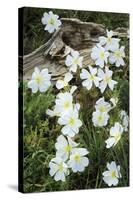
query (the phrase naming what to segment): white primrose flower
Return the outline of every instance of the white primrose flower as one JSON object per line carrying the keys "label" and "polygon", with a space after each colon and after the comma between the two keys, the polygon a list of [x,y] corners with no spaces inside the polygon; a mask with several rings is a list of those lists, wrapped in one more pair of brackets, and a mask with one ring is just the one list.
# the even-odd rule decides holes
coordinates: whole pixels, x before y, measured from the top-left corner
{"label": "white primrose flower", "polygon": [[92,87],[94,82],[94,84],[97,88],[99,85],[99,80],[100,82],[101,78],[97,77],[97,68],[93,68],[90,66],[88,66],[90,72],[89,73],[86,69],[82,69],[81,73],[80,74],[80,78],[84,80],[82,83],[82,85],[88,89],[89,91]]}
{"label": "white primrose flower", "polygon": [[62,135],[61,135],[57,138],[57,142],[55,143],[55,147],[57,151],[56,152],[56,157],[60,157],[65,161],[68,159],[73,149],[79,145],[79,144],[73,141],[70,137],[66,137]]}
{"label": "white primrose flower", "polygon": [[61,117],[64,113],[64,115],[69,112],[69,111],[73,109],[73,103],[72,105],[73,98],[72,94],[68,92],[63,92],[65,93],[60,93],[58,94],[56,99],[55,102],[56,105],[55,106],[56,113],[60,113],[59,114]]}
{"label": "white primrose flower", "polygon": [[49,166],[50,169],[49,174],[52,176],[54,176],[54,180],[57,181],[61,180],[61,181],[65,182],[65,176],[69,175],[69,172],[67,164],[64,162],[63,161],[61,158],[57,157],[55,158],[54,158],[50,161]]}
{"label": "white primrose flower", "polygon": [[64,80],[58,80],[56,83],[56,87],[57,89],[61,89],[67,86],[68,86],[68,84],[71,80],[73,77],[73,75],[69,72],[65,74]]}
{"label": "white primrose flower", "polygon": [[[57,117],[64,115],[72,109],[74,108],[78,110],[80,109],[80,105],[79,103],[73,104],[72,103],[72,95],[77,88],[77,86],[72,86],[70,90],[70,93],[66,92],[67,93],[59,93],[57,96],[57,100],[56,104],[53,109],[54,110],[48,109],[46,110],[46,114],[50,116],[50,117],[59,116]],[[61,101],[58,101],[59,100]]]}
{"label": "white primrose flower", "polygon": [[109,56],[109,52],[105,50],[102,46],[98,45],[93,48],[92,49],[91,57],[94,61],[95,59],[95,64],[101,67],[102,68],[103,68],[105,63],[107,64],[107,60]]}
{"label": "white primrose flower", "polygon": [[121,124],[118,122],[117,121],[113,127],[111,127],[110,132],[110,137],[105,141],[106,145],[106,148],[111,148],[111,147],[116,145],[119,141],[121,138],[123,132],[123,128]]}
{"label": "white primrose flower", "polygon": [[115,186],[118,185],[119,180],[122,176],[120,172],[120,165],[117,166],[115,162],[113,160],[111,163],[107,163],[107,168],[108,170],[104,172],[103,173],[103,179],[105,183],[109,186],[113,186],[111,185]]}
{"label": "white primrose flower", "polygon": [[95,106],[97,112],[97,110],[101,112],[105,112],[108,113],[110,111],[111,107],[110,103],[106,102],[104,98],[104,97],[101,98],[100,99],[96,101],[96,105]]}
{"label": "white primrose flower", "polygon": [[60,114],[59,110],[57,106],[56,107],[55,105],[53,110],[49,109],[46,110],[46,114],[50,116],[50,117],[59,116],[60,116]]}
{"label": "white primrose flower", "polygon": [[43,25],[46,25],[44,30],[46,30],[50,33],[52,33],[56,30],[57,30],[59,26],[61,26],[62,23],[61,22],[59,19],[59,16],[52,13],[54,12],[51,11],[48,13],[45,12],[43,15],[42,20],[41,20]]}
{"label": "white primrose flower", "polygon": [[78,115],[78,111],[75,107],[74,109],[70,110],[67,114],[63,115],[58,119],[58,123],[61,125],[65,125],[64,126],[61,130],[61,132],[65,135],[72,137],[74,137],[77,133],[78,135],[79,129],[82,125],[82,123],[80,119],[77,117],[79,117]]}
{"label": "white primrose flower", "polygon": [[125,132],[128,131],[129,120],[129,116],[127,114],[124,110],[121,110],[120,114],[120,118],[122,122],[123,128]]}
{"label": "white primrose flower", "polygon": [[112,104],[113,105],[111,109],[115,107],[116,107],[116,106],[118,102],[118,98],[117,97],[113,98],[114,97],[110,98],[110,101]]}
{"label": "white primrose flower", "polygon": [[71,95],[72,94],[76,91],[77,87],[78,86],[72,86],[70,90]]}
{"label": "white primrose flower", "polygon": [[127,116],[123,118],[122,124],[125,132],[129,131],[128,130],[128,126],[129,120],[128,114]]}
{"label": "white primrose flower", "polygon": [[99,41],[99,43],[102,47],[103,45],[106,50],[111,50],[112,51],[119,48],[119,45],[120,39],[116,38],[112,38],[114,34],[112,30],[110,31],[107,30],[107,37],[102,36],[100,37],[99,38],[100,43]]}
{"label": "white primrose flower", "polygon": [[78,103],[74,104],[73,103],[74,110],[75,108],[78,112],[80,109],[80,104]]}
{"label": "white primrose flower", "polygon": [[94,112],[93,111],[92,117],[92,121],[95,127],[100,126],[98,127],[106,126],[108,122],[109,116],[106,112],[101,112],[98,110]]}
{"label": "white primrose flower", "polygon": [[89,159],[86,157],[85,157],[89,152],[88,153],[87,149],[83,148],[76,148],[72,150],[72,154],[70,156],[70,160],[68,161],[68,165],[71,169],[72,167],[72,170],[74,173],[79,172],[83,172],[85,168],[86,167],[87,167],[89,163]]}
{"label": "white primrose flower", "polygon": [[65,63],[67,67],[68,66],[69,67],[69,71],[76,72],[78,67],[81,68],[82,68],[82,65],[83,57],[81,57],[78,51],[73,51],[72,49],[71,54],[72,55],[67,55]]}
{"label": "white primrose flower", "polygon": [[125,56],[125,52],[124,51],[125,47],[123,46],[121,46],[121,47],[115,50],[110,54],[109,59],[110,64],[115,64],[117,68],[118,67],[126,65],[125,64],[124,60],[123,59]]}
{"label": "white primrose flower", "polygon": [[114,86],[118,83],[116,81],[112,80],[113,71],[109,70],[109,68],[107,67],[105,67],[105,72],[101,69],[98,70],[98,75],[102,80],[99,85],[99,89],[100,89],[102,93],[104,92],[107,86],[112,90],[114,89]]}
{"label": "white primrose flower", "polygon": [[31,80],[28,83],[28,89],[29,87],[32,91],[32,93],[36,93],[39,89],[40,92],[46,92],[50,86],[51,84],[51,80],[50,82],[51,76],[48,72],[48,69],[44,69],[40,71],[39,68],[36,67],[34,70],[34,72],[33,72]]}
{"label": "white primrose flower", "polygon": [[56,112],[55,114],[54,110],[48,109],[46,110],[46,114],[50,116],[51,117],[52,117],[56,116]]}

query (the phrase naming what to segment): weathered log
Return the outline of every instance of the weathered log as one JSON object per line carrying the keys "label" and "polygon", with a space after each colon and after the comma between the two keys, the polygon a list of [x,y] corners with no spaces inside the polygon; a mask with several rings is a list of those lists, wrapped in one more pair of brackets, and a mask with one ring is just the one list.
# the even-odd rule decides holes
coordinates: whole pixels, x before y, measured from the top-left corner
{"label": "weathered log", "polygon": [[[52,74],[52,79],[54,80],[58,79],[63,76],[63,74],[67,72],[67,68],[65,65],[65,60],[66,56],[70,53],[71,49],[77,50],[81,53],[79,54],[84,57],[83,64],[85,66],[91,64],[93,64],[93,60],[91,59],[90,54],[92,47],[97,44],[99,40],[98,41],[99,36],[103,36],[106,35],[106,29],[103,25],[90,22],[83,22],[77,19],[69,19],[63,18],[62,21],[62,26],[54,33],[49,41],[31,53],[19,59],[23,59],[23,66],[21,66],[23,71],[24,79],[29,80],[31,77],[31,75],[35,66],[39,67],[41,69],[45,67],[47,67]],[[119,28],[114,31],[116,36],[124,37],[126,36],[127,38],[127,30],[123,28],[123,29]]]}

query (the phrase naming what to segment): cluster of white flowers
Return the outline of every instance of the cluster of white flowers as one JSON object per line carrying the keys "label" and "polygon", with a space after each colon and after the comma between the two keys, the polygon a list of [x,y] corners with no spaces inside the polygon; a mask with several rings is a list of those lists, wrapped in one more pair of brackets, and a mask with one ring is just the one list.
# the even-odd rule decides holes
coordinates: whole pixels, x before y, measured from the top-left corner
{"label": "cluster of white flowers", "polygon": [[51,160],[49,164],[50,170],[50,175],[53,176],[54,176],[54,180],[57,181],[62,180],[60,181],[65,181],[65,177],[70,174],[70,170],[71,168],[74,173],[84,171],[85,167],[88,166],[89,162],[89,160],[86,156],[89,152],[84,148],[79,148],[77,147],[79,144],[75,142],[69,136],[65,136],[61,135],[57,138],[57,141],[55,145],[56,151],[56,157]]}
{"label": "cluster of white flowers", "polygon": [[55,145],[56,151],[56,157],[51,160],[49,164],[50,170],[50,175],[53,176],[55,181],[65,181],[65,177],[70,174],[70,168],[74,173],[79,172],[83,172],[85,168],[89,163],[89,159],[85,156],[89,153],[87,149],[78,147],[76,146],[80,146],[74,140],[74,136],[79,133],[79,130],[82,125],[82,121],[79,118],[80,103],[74,103],[73,98],[73,94],[77,88],[77,86],[73,86],[70,88],[69,82],[72,80],[73,76],[72,72],[76,72],[78,67],[81,68],[82,66],[82,59],[84,59],[78,55],[80,54],[76,51],[71,51],[71,55],[66,56],[66,64],[69,68],[69,72],[65,74],[64,79],[62,80],[58,80],[56,83],[56,87],[59,91],[64,89],[64,91],[60,91],[57,95],[55,100],[55,104],[53,108],[53,110],[47,109],[46,113],[51,117],[55,116],[58,117],[57,123],[64,127],[61,128],[61,134],[57,139],[57,141]]}
{"label": "cluster of white flowers", "polygon": [[[113,92],[114,87],[118,82],[112,79],[113,71],[109,69],[109,64],[117,67],[124,66],[124,62],[123,58],[125,57],[124,48],[122,45],[120,48],[120,39],[113,37],[114,33],[107,30],[107,37],[103,36],[99,37],[99,42],[96,46],[92,48],[91,57],[94,61],[96,66],[94,67],[89,65],[87,69],[83,68],[83,58],[78,51],[71,50],[69,55],[66,56],[65,64],[68,68],[69,72],[65,74],[63,79],[56,82],[56,88],[60,90],[55,99],[55,104],[52,109],[47,109],[46,113],[51,117],[55,116],[58,118],[57,122],[61,127],[61,135],[59,135],[55,144],[56,153],[55,158],[51,159],[49,166],[50,169],[49,174],[53,177],[55,181],[65,181],[67,176],[70,174],[70,170],[75,173],[78,172],[83,172],[85,168],[89,165],[89,160],[87,156],[89,152],[86,148],[80,148],[78,143],[75,142],[75,135],[79,133],[79,130],[82,125],[82,122],[79,118],[80,104],[75,102],[73,94],[77,88],[77,86],[70,87],[70,82],[77,71],[78,68],[80,72],[80,76],[81,80],[83,80],[82,84],[87,90],[91,90],[92,87],[96,87],[100,89],[102,95],[108,86]],[[116,107],[118,100],[117,96],[110,98],[109,102],[105,101],[105,97],[102,97],[96,101],[95,106],[95,110],[92,114],[92,120],[94,127],[100,127],[107,126],[110,117],[109,113],[112,109]],[[115,146],[119,141],[124,131],[126,132],[128,129],[128,124],[129,118],[126,112],[122,110],[119,116],[121,123],[117,122],[110,128],[109,137],[105,142],[106,144],[106,148],[108,149]],[[35,93],[39,90],[41,92],[46,92],[51,84],[51,76],[46,68],[41,71],[36,67],[31,79],[28,83],[28,87],[31,88],[32,92]],[[120,166],[113,161],[111,163],[107,163],[107,167],[108,171],[103,172],[103,181],[109,186],[116,186],[122,176],[120,172]],[[45,30],[52,34],[63,23],[59,20],[59,16],[54,14],[51,10],[49,13],[44,13],[42,20],[42,22],[45,26]]]}
{"label": "cluster of white flowers", "polygon": [[[114,87],[117,83],[117,81],[113,80],[112,79],[113,71],[109,69],[109,64],[114,65],[118,67],[126,65],[123,59],[125,57],[124,48],[126,47],[120,47],[120,39],[112,37],[114,35],[113,31],[108,31],[107,29],[107,37],[103,36],[99,38],[99,44],[92,49],[91,57],[95,62],[96,68],[90,69],[93,67],[89,67],[90,73],[86,70],[82,68],[82,72],[80,75],[81,79],[87,79],[81,83],[81,84],[89,90],[90,90],[94,84],[94,86],[99,88],[102,94],[103,94],[106,88],[108,87],[113,91]],[[118,98],[113,98],[113,97],[110,99],[110,103],[106,102],[105,103],[104,97],[101,97],[96,103],[95,107],[96,111],[93,112],[92,117],[92,121],[95,127],[102,127],[107,125],[109,118],[109,111],[116,107],[118,100]],[[122,126],[119,122],[115,122],[114,127],[113,125],[110,129],[110,136],[105,142],[108,149],[115,146],[119,141],[121,138],[123,132],[128,130],[128,120],[129,122],[128,116],[125,111],[121,111],[120,115],[120,119],[122,123]],[[103,179],[105,183],[109,186],[116,186],[118,183],[120,178],[122,177],[120,171],[120,166],[117,166],[115,162],[113,161],[109,164],[107,164],[108,171],[103,172]]]}
{"label": "cluster of white flowers", "polygon": [[76,89],[74,85],[72,93],[70,92],[60,92],[57,96],[55,103],[54,110],[50,110],[48,109],[46,113],[51,116],[57,116],[58,118],[58,123],[62,126],[63,124],[63,128],[61,129],[61,133],[62,133],[57,139],[57,141],[55,145],[56,151],[56,157],[51,160],[49,164],[50,170],[50,175],[54,177],[55,181],[65,181],[65,176],[69,175],[69,169],[71,168],[74,173],[77,172],[82,172],[89,163],[89,158],[85,157],[89,152],[84,148],[80,148],[76,147],[80,144],[75,143],[73,138],[75,135],[79,133],[79,129],[82,125],[82,123],[80,119],[79,118],[79,112],[80,106],[78,103],[74,104],[73,102],[73,98],[72,94],[75,89]]}
{"label": "cluster of white flowers", "polygon": [[94,85],[100,89],[101,93],[103,93],[107,87],[108,86],[112,91],[114,88],[115,84],[117,84],[117,82],[113,80],[112,81],[112,76],[113,72],[106,66],[105,68],[105,72],[101,69],[93,68],[90,66],[88,66],[90,71],[89,73],[86,69],[82,69],[82,71],[80,75],[80,78],[85,80],[82,83],[82,85],[88,89],[89,91],[92,87],[94,82]]}
{"label": "cluster of white flowers", "polygon": [[120,47],[119,43],[120,41],[121,40],[117,38],[113,38],[114,33],[112,32],[114,31],[108,31],[107,29],[107,37],[102,36],[100,37],[99,38],[99,44],[95,47],[92,50],[91,56],[95,61],[95,63],[96,65],[101,67],[102,68],[109,62],[111,64],[115,64],[116,67],[124,66],[125,64],[124,60],[123,59],[125,56],[124,49],[126,48],[123,46]]}
{"label": "cluster of white flowers", "polygon": [[96,103],[95,108],[97,110],[93,112],[92,117],[92,121],[95,127],[100,126],[98,127],[106,126],[108,122],[109,116],[108,112],[111,110],[111,106],[110,103],[106,102],[103,96],[101,99],[100,97],[100,99],[96,101]]}
{"label": "cluster of white flowers", "polygon": [[[81,84],[89,90],[93,87],[92,86],[98,87],[100,90],[102,94],[108,86],[112,91],[114,88],[114,87],[117,83],[117,81],[112,80],[113,71],[109,69],[109,66],[107,65],[112,64],[116,66],[117,67],[124,66],[124,64],[125,64],[123,59],[125,56],[124,49],[123,45],[122,47],[119,47],[119,45],[120,39],[111,37],[113,36],[113,31],[108,31],[107,29],[107,37],[102,36],[100,37],[99,38],[99,42],[96,46],[92,48],[91,57],[95,62],[96,66],[96,68],[89,66],[89,73],[86,69],[82,69],[80,76],[84,81]],[[72,61],[75,62],[75,61],[76,60]]]}

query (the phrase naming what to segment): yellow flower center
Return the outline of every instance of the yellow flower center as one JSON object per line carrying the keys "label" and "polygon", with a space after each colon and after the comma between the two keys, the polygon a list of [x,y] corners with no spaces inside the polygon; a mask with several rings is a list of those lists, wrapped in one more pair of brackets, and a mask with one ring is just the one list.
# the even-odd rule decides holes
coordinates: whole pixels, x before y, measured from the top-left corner
{"label": "yellow flower center", "polygon": [[37,75],[35,79],[38,84],[40,84],[41,83],[43,79],[41,75]]}
{"label": "yellow flower center", "polygon": [[116,51],[115,54],[115,55],[117,58],[121,58],[121,52],[120,51]]}
{"label": "yellow flower center", "polygon": [[66,152],[70,152],[72,148],[71,145],[67,145],[65,148],[65,150]]}
{"label": "yellow flower center", "polygon": [[71,125],[71,126],[75,124],[75,119],[71,118],[69,120],[69,125]]}
{"label": "yellow flower center", "polygon": [[111,78],[110,77],[106,75],[104,79],[105,82],[109,82]]}
{"label": "yellow flower center", "polygon": [[100,58],[103,59],[104,59],[104,52],[101,52],[100,54]]}
{"label": "yellow flower center", "polygon": [[76,162],[80,162],[81,157],[80,154],[76,154],[74,155],[74,159]]}
{"label": "yellow flower center", "polygon": [[98,116],[98,122],[102,122],[103,120],[102,116]]}
{"label": "yellow flower center", "polygon": [[111,172],[111,177],[114,178],[116,177],[116,172],[114,171]]}
{"label": "yellow flower center", "polygon": [[55,24],[55,20],[52,18],[49,20],[49,24],[54,25]]}
{"label": "yellow flower center", "polygon": [[118,142],[120,140],[121,136],[119,132],[118,132],[115,137],[116,142]]}
{"label": "yellow flower center", "polygon": [[111,43],[112,42],[112,38],[110,36],[108,39],[108,43]]}
{"label": "yellow flower center", "polygon": [[67,100],[64,104],[64,108],[67,109],[70,107],[70,102],[68,101]]}
{"label": "yellow flower center", "polygon": [[93,81],[94,80],[94,76],[92,75],[91,74],[89,78]]}
{"label": "yellow flower center", "polygon": [[78,63],[78,59],[75,59],[73,62],[73,64],[77,65]]}
{"label": "yellow flower center", "polygon": [[63,81],[65,88],[68,84],[68,82],[67,81]]}
{"label": "yellow flower center", "polygon": [[61,163],[58,168],[60,172],[62,172],[64,168],[63,169],[63,164]]}
{"label": "yellow flower center", "polygon": [[99,111],[101,112],[105,112],[106,111],[106,107],[102,105],[99,107]]}

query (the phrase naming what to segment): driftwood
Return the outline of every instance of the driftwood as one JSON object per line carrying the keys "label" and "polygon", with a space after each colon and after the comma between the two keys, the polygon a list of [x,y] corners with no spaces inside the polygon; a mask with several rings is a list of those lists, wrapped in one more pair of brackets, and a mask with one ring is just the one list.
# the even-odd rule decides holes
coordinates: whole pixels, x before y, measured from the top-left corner
{"label": "driftwood", "polygon": [[[52,80],[56,80],[62,77],[64,73],[68,72],[67,71],[67,67],[65,65],[65,60],[66,56],[70,53],[71,49],[77,50],[81,53],[79,54],[84,57],[83,64],[84,65],[94,64],[93,63],[92,58],[91,60],[90,54],[92,47],[98,43],[98,40],[99,36],[103,36],[106,35],[106,29],[103,25],[90,22],[83,22],[77,19],[67,19],[63,18],[62,20],[63,24],[52,36],[50,40],[46,43],[31,53],[27,55],[22,58],[22,57],[19,59],[23,59],[23,66],[21,66],[23,71],[24,79],[29,80],[33,71],[35,66],[39,67],[40,69],[46,67],[47,67],[52,74]],[[127,37],[127,29],[123,28],[119,28],[115,30],[114,31],[115,35],[121,37]]]}

